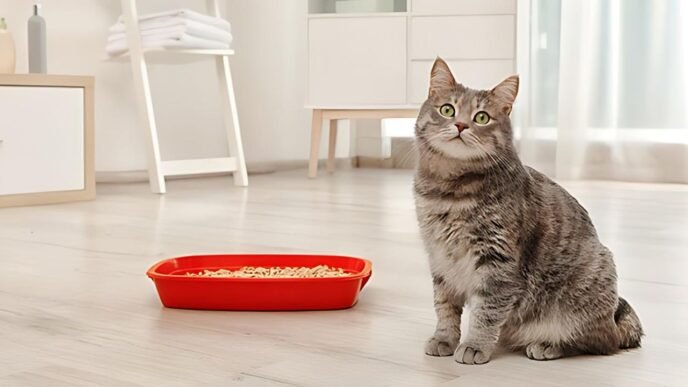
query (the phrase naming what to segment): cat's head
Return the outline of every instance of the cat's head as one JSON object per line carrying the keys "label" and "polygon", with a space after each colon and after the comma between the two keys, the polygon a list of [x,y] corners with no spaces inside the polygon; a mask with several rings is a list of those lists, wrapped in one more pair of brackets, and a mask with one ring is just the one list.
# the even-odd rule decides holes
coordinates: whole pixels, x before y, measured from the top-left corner
{"label": "cat's head", "polygon": [[446,62],[438,57],[432,68],[428,98],[422,106],[416,125],[416,136],[422,158],[429,153],[460,161],[493,159],[500,153],[512,149],[512,129],[509,115],[518,91],[519,83],[519,76],[510,76],[490,90],[479,90],[471,89],[457,83]]}

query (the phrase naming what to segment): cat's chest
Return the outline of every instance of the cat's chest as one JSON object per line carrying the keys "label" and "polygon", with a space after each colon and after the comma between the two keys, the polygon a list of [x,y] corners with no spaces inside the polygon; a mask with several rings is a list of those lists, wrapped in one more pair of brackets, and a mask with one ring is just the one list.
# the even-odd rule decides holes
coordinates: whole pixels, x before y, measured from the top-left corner
{"label": "cat's chest", "polygon": [[431,269],[433,274],[442,276],[447,284],[453,287],[458,293],[465,294],[470,293],[476,282],[476,257],[473,253],[468,236],[473,226],[469,220],[464,219],[462,215],[447,213],[439,213],[435,214],[428,214],[424,220],[423,235],[428,250]]}
{"label": "cat's chest", "polygon": [[458,254],[463,253],[470,247],[468,243],[468,238],[474,226],[467,215],[450,211],[433,211],[419,214],[419,221],[424,240],[428,243],[446,251],[448,253],[452,252]]}
{"label": "cat's chest", "polygon": [[456,294],[467,296],[471,295],[479,282],[479,275],[476,271],[476,257],[468,251],[462,255],[448,254],[442,251],[431,254],[430,261],[431,270],[434,275],[438,275],[442,277],[446,285],[454,290]]}

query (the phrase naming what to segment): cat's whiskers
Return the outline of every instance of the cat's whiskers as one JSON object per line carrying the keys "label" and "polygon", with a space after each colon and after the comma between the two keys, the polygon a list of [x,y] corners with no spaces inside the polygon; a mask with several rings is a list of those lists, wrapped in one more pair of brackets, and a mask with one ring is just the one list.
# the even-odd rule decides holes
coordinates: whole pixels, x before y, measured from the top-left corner
{"label": "cat's whiskers", "polygon": [[[466,139],[471,141],[473,146],[477,147],[483,154],[486,157],[492,161],[496,165],[500,166],[499,162],[486,148],[483,144],[481,140],[475,135],[471,133],[466,133]],[[489,168],[486,170],[489,175],[493,175],[493,169]]]}
{"label": "cat's whiskers", "polygon": [[422,151],[417,145],[414,141],[411,147],[403,154],[399,156],[399,164],[404,165],[406,164],[413,154],[420,154]]}
{"label": "cat's whiskers", "polygon": [[474,141],[474,145],[480,149],[490,160],[494,162],[497,167],[500,171],[506,173],[510,177],[516,182],[518,183],[520,179],[516,179],[517,175],[513,168],[512,164],[506,159],[498,153],[494,154],[488,151],[480,138],[472,134],[471,133],[470,138]]}

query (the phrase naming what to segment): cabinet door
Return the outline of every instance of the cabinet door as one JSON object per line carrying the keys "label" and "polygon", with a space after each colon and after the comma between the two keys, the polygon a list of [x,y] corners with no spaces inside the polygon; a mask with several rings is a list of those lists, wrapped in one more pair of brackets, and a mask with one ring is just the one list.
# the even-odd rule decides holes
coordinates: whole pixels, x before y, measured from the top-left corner
{"label": "cabinet door", "polygon": [[411,25],[411,59],[433,59],[439,55],[446,60],[465,59],[513,59],[515,55],[515,15],[490,15],[483,16],[412,17]]}
{"label": "cabinet door", "polygon": [[347,106],[402,104],[406,104],[406,17],[386,16],[382,17],[333,17],[313,18],[309,19],[309,104],[316,106]]}
{"label": "cabinet door", "polygon": [[59,191],[80,190],[84,189],[84,95],[82,88],[6,86],[0,86],[0,195]]}

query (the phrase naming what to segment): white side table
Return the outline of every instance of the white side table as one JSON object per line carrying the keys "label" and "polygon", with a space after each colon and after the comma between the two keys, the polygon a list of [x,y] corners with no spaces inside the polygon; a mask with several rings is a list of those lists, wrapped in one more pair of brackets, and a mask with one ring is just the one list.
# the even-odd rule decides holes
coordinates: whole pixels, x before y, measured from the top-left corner
{"label": "white side table", "polygon": [[317,177],[317,172],[321,138],[322,126],[324,120],[330,120],[330,126],[328,148],[327,170],[334,173],[335,167],[335,157],[337,130],[337,120],[342,119],[375,119],[398,118],[415,118],[418,114],[418,107],[410,106],[384,107],[350,107],[326,108],[307,106],[306,108],[313,109],[312,117],[311,138],[311,145],[308,177],[313,178]]}
{"label": "white side table", "polygon": [[86,76],[72,76],[33,74],[0,75],[0,207],[42,204],[95,199],[94,147],[94,78]]}

